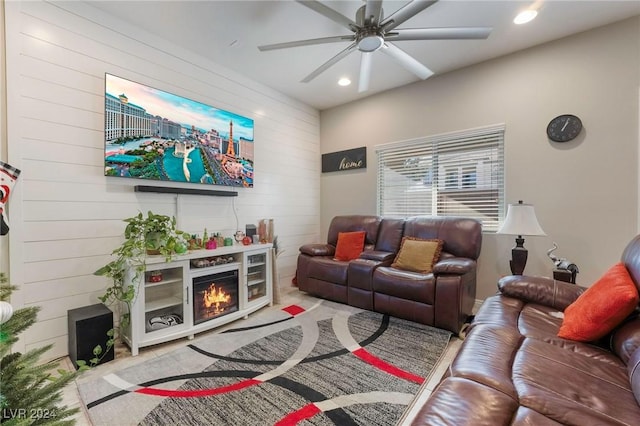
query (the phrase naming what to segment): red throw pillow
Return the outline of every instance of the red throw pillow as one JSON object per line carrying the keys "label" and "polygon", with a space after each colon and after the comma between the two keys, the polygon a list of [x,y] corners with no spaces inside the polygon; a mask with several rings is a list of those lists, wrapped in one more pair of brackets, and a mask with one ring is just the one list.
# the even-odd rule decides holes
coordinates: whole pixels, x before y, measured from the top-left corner
{"label": "red throw pillow", "polygon": [[627,270],[623,263],[619,262],[611,268],[595,283],[582,294],[571,304],[565,309],[563,322],[558,333],[559,337],[585,342],[597,340],[611,331],[633,312],[639,301],[638,291]]}
{"label": "red throw pillow", "polygon": [[345,261],[349,261],[358,258],[363,251],[366,233],[365,231],[359,231],[355,232],[339,232],[334,259],[334,260]]}

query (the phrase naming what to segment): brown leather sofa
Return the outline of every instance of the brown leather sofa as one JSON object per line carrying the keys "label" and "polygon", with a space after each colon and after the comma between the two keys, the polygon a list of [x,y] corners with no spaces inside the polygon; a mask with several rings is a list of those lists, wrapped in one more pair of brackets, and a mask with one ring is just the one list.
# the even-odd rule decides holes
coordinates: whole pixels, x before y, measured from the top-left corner
{"label": "brown leather sofa", "polygon": [[[640,308],[608,336],[595,343],[582,343],[556,337],[562,321],[562,313],[586,288],[542,277],[510,276],[500,280],[498,286],[501,294],[487,298],[471,325],[467,336],[444,378],[425,403],[412,423],[414,425],[541,425],[640,425]],[[640,235],[623,250],[622,261],[640,291]]]}
{"label": "brown leather sofa", "polygon": [[[303,245],[300,249],[297,266],[297,281],[299,289],[319,297],[441,328],[458,333],[472,310],[475,299],[477,259],[480,253],[482,237],[481,225],[477,220],[466,218],[436,217],[414,217],[406,219],[386,218],[375,216],[352,215],[335,217],[329,226],[327,243]],[[391,267],[401,244],[403,236],[425,239],[442,239],[444,243],[440,260],[434,265],[432,273],[426,274],[399,270]],[[348,262],[333,260],[339,232],[366,231],[364,251],[359,258]]]}

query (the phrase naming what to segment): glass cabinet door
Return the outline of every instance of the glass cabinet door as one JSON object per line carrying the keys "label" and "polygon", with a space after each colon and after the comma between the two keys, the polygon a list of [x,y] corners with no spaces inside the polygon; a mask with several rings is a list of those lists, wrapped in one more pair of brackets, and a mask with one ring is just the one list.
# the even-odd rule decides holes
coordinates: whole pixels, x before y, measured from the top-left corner
{"label": "glass cabinet door", "polygon": [[268,269],[267,261],[268,259],[266,251],[261,253],[251,254],[247,254],[246,271],[247,297],[249,302],[267,296],[267,277]]}

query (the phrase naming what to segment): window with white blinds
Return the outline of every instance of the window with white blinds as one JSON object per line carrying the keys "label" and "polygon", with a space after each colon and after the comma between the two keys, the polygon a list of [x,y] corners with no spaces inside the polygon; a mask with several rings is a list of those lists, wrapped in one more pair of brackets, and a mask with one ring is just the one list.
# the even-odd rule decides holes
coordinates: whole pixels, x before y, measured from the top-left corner
{"label": "window with white blinds", "polygon": [[378,146],[378,215],[407,217],[417,215],[450,216],[460,216],[477,218],[482,222],[484,231],[496,231],[504,217],[504,126],[500,125],[428,137]]}

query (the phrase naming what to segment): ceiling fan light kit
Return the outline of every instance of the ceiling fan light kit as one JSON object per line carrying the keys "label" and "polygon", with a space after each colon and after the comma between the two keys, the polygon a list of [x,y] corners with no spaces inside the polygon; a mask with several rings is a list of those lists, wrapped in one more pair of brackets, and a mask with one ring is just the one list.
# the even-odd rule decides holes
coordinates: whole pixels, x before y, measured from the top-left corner
{"label": "ceiling fan light kit", "polygon": [[384,39],[382,35],[372,29],[370,32],[364,31],[362,32],[360,37],[357,42],[358,49],[362,52],[366,53],[373,52],[381,48],[384,43]]}
{"label": "ceiling fan light kit", "polygon": [[353,34],[326,37],[258,46],[259,51],[265,51],[320,44],[351,41],[351,44],[300,81],[306,84],[351,53],[356,50],[362,52],[358,92],[368,91],[371,72],[371,55],[379,50],[397,61],[400,65],[420,78],[425,79],[434,74],[431,70],[391,42],[411,40],[441,40],[486,39],[491,32],[491,28],[481,27],[399,29],[398,26],[437,2],[437,0],[415,0],[411,1],[386,18],[384,17],[381,0],[369,0],[356,11],[356,20],[354,21],[318,1],[312,0],[298,0],[296,1],[351,31]]}

